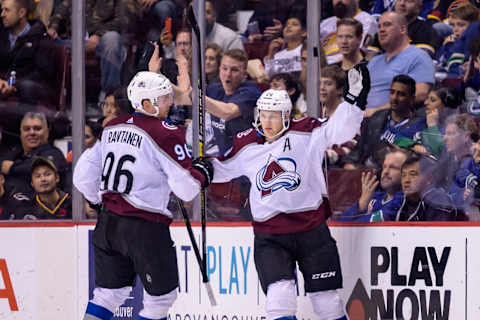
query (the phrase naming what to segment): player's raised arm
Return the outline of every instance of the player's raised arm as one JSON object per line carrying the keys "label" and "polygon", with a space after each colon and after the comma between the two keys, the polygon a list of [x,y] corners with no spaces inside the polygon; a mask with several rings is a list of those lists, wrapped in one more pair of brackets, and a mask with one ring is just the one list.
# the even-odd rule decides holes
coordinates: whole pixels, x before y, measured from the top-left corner
{"label": "player's raised arm", "polygon": [[368,93],[370,89],[370,78],[368,70],[365,64],[359,64],[349,70],[344,89],[344,101],[340,103],[326,124],[323,128],[322,136],[322,140],[326,141],[329,147],[335,144],[339,145],[353,138],[359,131],[361,123],[363,119],[363,115],[366,104]]}

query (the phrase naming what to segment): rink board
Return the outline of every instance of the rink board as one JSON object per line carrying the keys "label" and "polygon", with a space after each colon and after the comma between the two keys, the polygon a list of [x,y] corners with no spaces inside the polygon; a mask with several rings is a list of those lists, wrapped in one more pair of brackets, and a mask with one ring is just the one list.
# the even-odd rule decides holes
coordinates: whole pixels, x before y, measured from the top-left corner
{"label": "rink board", "polygon": [[[353,319],[380,319],[379,310],[384,313],[384,319],[480,319],[480,301],[477,297],[480,291],[480,253],[476,249],[480,240],[480,226],[417,225],[413,226],[384,225],[368,226],[348,226],[335,224],[331,229],[340,251],[345,286],[341,293]],[[69,223],[57,224],[6,224],[0,224],[0,319],[81,319],[87,302],[93,288],[93,266],[90,236],[94,225]],[[172,235],[176,244],[180,283],[178,298],[170,312],[170,320],[240,320],[265,319],[264,305],[265,297],[258,282],[253,259],[253,232],[249,225],[217,225],[208,228],[208,271],[218,306],[211,307],[205,292],[191,245],[184,227],[180,225],[172,226]],[[142,289],[139,285],[134,291],[131,298],[118,311],[118,319],[134,319],[141,307]],[[297,318],[302,319],[315,319],[308,297],[304,294],[303,279],[299,276]],[[199,237],[200,229],[195,226],[195,234]]]}

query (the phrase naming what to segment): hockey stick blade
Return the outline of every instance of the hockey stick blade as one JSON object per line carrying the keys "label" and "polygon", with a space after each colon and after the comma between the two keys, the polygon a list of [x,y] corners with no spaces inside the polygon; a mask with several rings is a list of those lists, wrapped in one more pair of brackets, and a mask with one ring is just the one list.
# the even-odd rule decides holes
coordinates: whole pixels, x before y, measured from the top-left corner
{"label": "hockey stick blade", "polygon": [[205,282],[205,289],[206,287],[207,294],[209,298],[211,306],[216,306],[217,304],[215,297],[213,293],[213,291],[211,287],[211,283],[209,282]]}

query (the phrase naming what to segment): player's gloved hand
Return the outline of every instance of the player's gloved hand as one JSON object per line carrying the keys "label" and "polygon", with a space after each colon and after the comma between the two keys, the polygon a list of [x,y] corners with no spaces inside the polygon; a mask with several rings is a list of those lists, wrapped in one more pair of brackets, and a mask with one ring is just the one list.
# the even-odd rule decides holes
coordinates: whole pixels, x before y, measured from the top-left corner
{"label": "player's gloved hand", "polygon": [[197,158],[192,161],[192,168],[195,169],[201,173],[205,178],[205,182],[203,186],[205,188],[207,188],[213,179],[214,169],[213,170],[213,165],[207,159],[203,158],[199,157],[201,158]]}
{"label": "player's gloved hand", "polygon": [[367,98],[370,87],[370,78],[368,69],[366,63],[360,63],[348,71],[346,85],[345,83],[344,98],[348,103],[355,104],[362,110],[364,110],[367,102]]}
{"label": "player's gloved hand", "polygon": [[91,202],[87,199],[86,200],[87,202],[90,207],[90,208],[94,209],[97,213],[98,216],[101,213],[102,205],[101,203],[95,204]]}

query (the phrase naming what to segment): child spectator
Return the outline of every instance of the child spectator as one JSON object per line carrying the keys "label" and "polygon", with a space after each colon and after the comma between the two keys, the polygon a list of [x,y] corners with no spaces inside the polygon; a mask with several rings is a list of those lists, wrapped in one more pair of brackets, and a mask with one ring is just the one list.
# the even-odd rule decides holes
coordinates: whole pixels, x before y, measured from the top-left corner
{"label": "child spectator", "polygon": [[290,17],[287,21],[283,30],[283,38],[277,38],[272,41],[269,46],[267,55],[264,59],[265,68],[267,73],[270,77],[278,73],[300,72],[302,70],[301,65],[301,49],[303,40],[306,36],[306,24],[305,17]]}
{"label": "child spectator", "polygon": [[[325,119],[331,118],[339,106],[343,101],[344,86],[346,79],[346,75],[341,68],[335,65],[331,65],[324,68],[321,75],[320,82],[320,87],[319,98],[321,105],[321,117]],[[329,167],[334,166],[342,162],[342,158],[348,154],[357,144],[359,137],[358,132],[353,138],[340,145],[334,144],[330,147],[326,149],[326,157]]]}
{"label": "child spectator", "polygon": [[463,2],[450,12],[449,17],[449,23],[453,28],[453,34],[446,37],[437,55],[438,62],[441,66],[446,64],[453,52],[452,50],[454,42],[458,40],[471,23],[478,20],[479,14],[478,8],[468,2]]}

